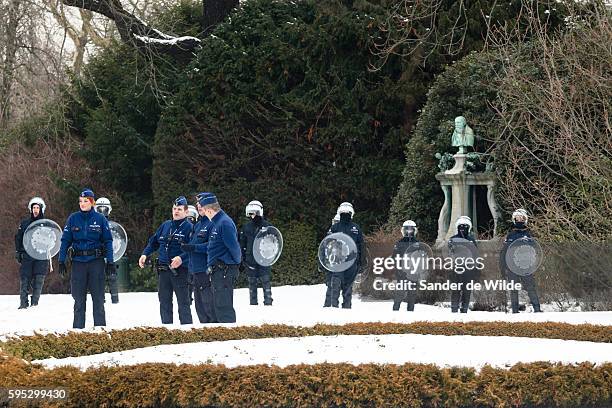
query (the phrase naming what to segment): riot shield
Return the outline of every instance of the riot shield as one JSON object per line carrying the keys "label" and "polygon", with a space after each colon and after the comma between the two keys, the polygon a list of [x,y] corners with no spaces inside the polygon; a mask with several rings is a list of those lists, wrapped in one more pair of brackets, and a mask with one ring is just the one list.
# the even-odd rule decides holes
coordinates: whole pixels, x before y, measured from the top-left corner
{"label": "riot shield", "polygon": [[127,234],[124,228],[118,223],[114,221],[109,221],[109,227],[113,240],[113,261],[116,262],[125,254],[127,247],[128,239]]}
{"label": "riot shield", "polygon": [[505,254],[505,264],[508,269],[517,275],[522,276],[527,276],[536,272],[543,260],[543,252],[537,240],[527,237],[514,240],[508,247]]}
{"label": "riot shield", "polygon": [[448,256],[453,259],[453,268],[454,272],[460,275],[466,272],[469,272],[476,269],[476,261],[478,257],[478,251],[476,245],[470,240],[462,238],[451,238],[448,243]]}
{"label": "riot shield", "polygon": [[325,237],[319,245],[318,254],[319,261],[324,268],[331,272],[343,272],[351,267],[357,261],[358,255],[358,250],[355,242],[351,237],[343,233],[337,232],[339,233],[333,233]]}
{"label": "riot shield", "polygon": [[281,232],[274,226],[262,227],[256,236],[253,243],[253,257],[259,266],[267,267],[273,265],[279,258],[282,252],[283,246],[283,238]]}
{"label": "riot shield", "polygon": [[410,243],[406,243],[398,248],[401,257],[399,271],[404,278],[415,282],[426,278],[428,271],[428,260],[433,258],[433,251],[428,245],[422,242],[414,242]]}
{"label": "riot shield", "polygon": [[55,256],[60,251],[62,230],[57,223],[49,219],[41,219],[31,223],[23,234],[23,245],[28,255],[37,260],[48,260]]}

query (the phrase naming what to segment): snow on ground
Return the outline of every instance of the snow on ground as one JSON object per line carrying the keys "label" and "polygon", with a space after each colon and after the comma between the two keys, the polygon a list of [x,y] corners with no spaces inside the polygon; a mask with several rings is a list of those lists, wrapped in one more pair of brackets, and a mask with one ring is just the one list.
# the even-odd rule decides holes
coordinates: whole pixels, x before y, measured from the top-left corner
{"label": "snow on ground", "polygon": [[[275,324],[285,324],[299,326],[311,326],[318,323],[337,324],[356,322],[389,322],[408,323],[418,321],[529,321],[540,322],[544,321],[563,322],[574,324],[587,323],[606,325],[612,325],[612,311],[604,312],[561,312],[506,314],[502,312],[470,312],[466,314],[452,314],[448,308],[417,304],[414,313],[406,312],[404,303],[402,310],[393,312],[391,302],[362,302],[354,295],[352,309],[348,310],[322,307],[325,291],[325,285],[285,286],[273,288],[274,306],[263,306],[260,288],[260,306],[249,306],[248,289],[236,289],[234,296],[234,304],[237,314],[237,324],[223,324],[223,326]],[[60,333],[72,330],[73,308],[73,298],[69,295],[55,295],[43,294],[37,307],[17,310],[20,298],[16,295],[0,296],[0,338],[13,334],[28,335],[35,331],[41,333],[55,332]],[[120,303],[112,304],[107,293],[106,312],[107,330],[144,326],[150,327],[161,326],[157,293],[120,293]],[[175,312],[174,324],[164,327],[187,329],[206,326],[197,322],[197,315],[192,305],[192,313],[195,324],[182,326],[178,322],[178,314],[175,302],[174,308]],[[99,331],[93,327],[91,302],[88,296],[86,319],[86,331]]]}
{"label": "snow on ground", "polygon": [[360,364],[367,363],[390,364],[416,363],[435,364],[441,367],[458,366],[480,368],[486,364],[496,367],[507,368],[519,362],[549,361],[567,363],[590,362],[599,363],[612,361],[612,344],[530,338],[463,336],[449,336],[405,334],[404,335],[322,336],[290,338],[256,339],[158,346],[126,351],[71,358],[38,360],[48,368],[70,365],[84,370],[90,367],[125,365],[156,362],[182,364],[223,364],[230,368],[242,365],[267,364],[284,367],[291,364],[344,363]]}

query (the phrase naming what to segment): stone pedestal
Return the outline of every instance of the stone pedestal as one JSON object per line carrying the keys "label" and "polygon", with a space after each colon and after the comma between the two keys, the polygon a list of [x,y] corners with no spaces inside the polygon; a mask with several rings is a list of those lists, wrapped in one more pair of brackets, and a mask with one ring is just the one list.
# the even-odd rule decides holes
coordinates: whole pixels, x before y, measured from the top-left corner
{"label": "stone pedestal", "polygon": [[458,154],[452,155],[455,160],[455,164],[453,168],[444,172],[446,174],[459,174],[465,171],[465,161],[467,156],[468,155],[460,153],[456,153]]}
{"label": "stone pedestal", "polygon": [[[478,214],[475,195],[473,186],[487,186],[486,195],[487,205],[493,219],[493,235],[496,235],[498,220],[498,216],[497,205],[494,197],[495,175],[487,172],[481,173],[467,174],[464,168],[465,156],[458,154],[454,156],[456,160],[456,164],[454,168],[436,175],[436,179],[440,182],[444,195],[444,203],[440,212],[438,220],[438,233],[436,241],[436,245],[441,245],[445,242],[452,236],[456,234],[454,227],[455,221],[461,216],[466,215],[470,217],[474,226],[474,236],[478,240],[478,231],[475,229],[478,224]],[[461,167],[456,166],[459,162]]]}

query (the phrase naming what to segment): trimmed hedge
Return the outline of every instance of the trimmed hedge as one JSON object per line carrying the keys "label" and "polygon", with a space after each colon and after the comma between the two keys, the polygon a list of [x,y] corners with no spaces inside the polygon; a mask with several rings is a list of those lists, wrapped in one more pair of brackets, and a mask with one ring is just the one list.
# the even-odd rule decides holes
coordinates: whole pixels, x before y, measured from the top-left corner
{"label": "trimmed hedge", "polygon": [[119,330],[103,333],[77,333],[24,336],[2,343],[2,350],[12,355],[29,360],[72,357],[127,350],[158,345],[263,338],[348,335],[418,334],[449,335],[500,336],[559,339],[608,343],[612,342],[612,326],[605,326],[585,324],[577,325],[547,322],[538,323],[526,322],[415,322],[410,324],[394,323],[354,323],[343,325],[320,324],[310,327],[274,325],[228,327],[212,327],[183,330],[169,330],[165,328],[139,328]]}
{"label": "trimmed hedge", "polygon": [[[103,406],[176,407],[224,407],[228,406],[309,407],[529,407],[602,407],[612,405],[612,364],[606,363],[598,366],[588,363],[569,365],[545,363],[517,364],[508,370],[485,366],[478,374],[474,368],[439,368],[433,365],[406,364],[402,365],[386,365],[366,364],[357,366],[346,364],[295,365],[284,368],[263,365],[245,366],[230,369],[223,366],[205,365],[146,364],[122,367],[100,367],[83,372],[73,366],[48,370],[11,357],[0,360],[0,387],[14,387],[67,388],[69,400],[54,403],[27,400],[28,406],[97,407]],[[0,400],[0,405],[8,402]]]}

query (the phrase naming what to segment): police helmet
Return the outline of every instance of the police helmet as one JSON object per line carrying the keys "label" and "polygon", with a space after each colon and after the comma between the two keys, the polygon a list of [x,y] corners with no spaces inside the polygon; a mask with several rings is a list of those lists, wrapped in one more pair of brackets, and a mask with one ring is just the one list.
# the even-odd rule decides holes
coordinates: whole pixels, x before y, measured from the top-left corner
{"label": "police helmet", "polygon": [[353,206],[350,202],[344,202],[340,204],[337,210],[337,214],[348,213],[352,214],[351,215],[351,218],[353,218],[355,212]]}
{"label": "police helmet", "polygon": [[417,226],[415,222],[411,220],[408,220],[403,223],[401,230],[403,238],[404,237],[416,237],[418,230]]}
{"label": "police helmet", "polygon": [[187,213],[187,217],[190,218],[195,221],[197,219],[198,213],[196,207],[192,205],[188,205]]}
{"label": "police helmet", "polygon": [[522,208],[518,208],[520,209],[515,210],[512,215],[512,221],[513,223],[516,222],[516,218],[520,216],[523,217],[524,217],[524,223],[527,224],[528,220],[528,214],[526,210]]}
{"label": "police helmet", "polygon": [[32,207],[34,204],[38,204],[40,207],[41,213],[44,213],[46,209],[46,205],[44,200],[40,197],[35,197],[31,198],[28,204],[28,209],[31,213],[32,209]]}
{"label": "police helmet", "polygon": [[455,224],[455,228],[458,230],[460,225],[466,225],[470,228],[468,228],[468,233],[472,228],[472,222],[469,216],[460,216],[457,220]]}
{"label": "police helmet", "polygon": [[245,213],[247,217],[251,217],[253,215],[258,215],[262,217],[263,217],[263,206],[261,202],[256,200],[252,200],[254,201],[249,202],[246,207],[245,209]]}
{"label": "police helmet", "polygon": [[96,202],[94,206],[96,212],[103,214],[104,216],[108,217],[111,211],[112,211],[112,207],[109,199],[105,197],[100,197]]}

